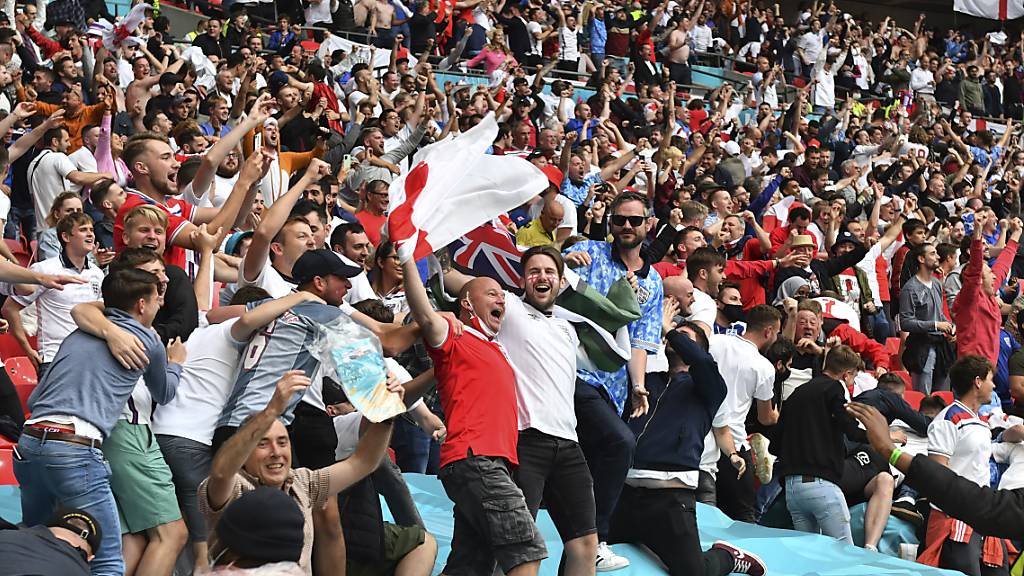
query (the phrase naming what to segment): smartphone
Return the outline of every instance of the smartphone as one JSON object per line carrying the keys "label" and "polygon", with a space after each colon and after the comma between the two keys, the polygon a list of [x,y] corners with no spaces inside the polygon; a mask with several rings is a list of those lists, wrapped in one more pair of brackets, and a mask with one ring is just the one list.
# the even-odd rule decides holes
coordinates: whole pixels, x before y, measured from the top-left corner
{"label": "smartphone", "polygon": [[343,156],[342,165],[343,171],[349,171],[351,167],[352,163],[352,156],[348,154]]}
{"label": "smartphone", "polygon": [[263,133],[257,132],[254,137],[254,149],[258,150],[258,149],[262,148],[263,142],[262,144],[263,137]]}

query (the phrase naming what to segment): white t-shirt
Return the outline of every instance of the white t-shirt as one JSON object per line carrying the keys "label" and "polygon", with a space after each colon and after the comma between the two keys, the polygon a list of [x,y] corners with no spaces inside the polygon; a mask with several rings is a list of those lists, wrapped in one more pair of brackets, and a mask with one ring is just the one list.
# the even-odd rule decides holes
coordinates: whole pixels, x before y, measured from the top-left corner
{"label": "white t-shirt", "polygon": [[539,56],[542,55],[542,42],[535,37],[535,34],[540,34],[543,30],[541,24],[534,21],[527,22],[527,30],[529,34],[530,46],[529,55],[535,55]]}
{"label": "white t-shirt", "polygon": [[29,186],[29,191],[33,198],[36,221],[36,229],[39,233],[47,228],[45,221],[54,201],[59,194],[71,189],[71,183],[66,178],[69,173],[77,170],[76,166],[66,154],[46,149],[41,152],[30,164],[27,171]]}
{"label": "white t-shirt", "polygon": [[155,414],[152,425],[154,433],[183,437],[207,445],[211,445],[217,421],[234,385],[239,361],[246,343],[237,341],[231,335],[231,329],[238,319],[234,318],[222,323],[202,326],[193,331],[186,343],[187,353],[176,395],[168,404],[160,407]]}
{"label": "white t-shirt", "polygon": [[717,306],[713,298],[699,289],[695,288],[693,292],[694,301],[690,308],[691,314],[686,320],[702,322],[707,326],[709,330],[713,330],[717,314]]}
{"label": "white t-shirt", "polygon": [[506,294],[506,314],[496,339],[505,349],[515,373],[518,411],[519,431],[531,428],[558,438],[577,441],[574,397],[576,378],[576,356],[579,340],[575,330],[567,320],[547,316],[513,294]]}
{"label": "white t-shirt", "polygon": [[78,327],[71,316],[71,310],[77,304],[102,300],[101,286],[104,276],[103,271],[96,266],[87,263],[85,269],[80,272],[71,267],[65,266],[62,254],[31,265],[30,270],[45,274],[74,276],[85,280],[86,284],[69,284],[64,286],[62,290],[56,290],[37,285],[32,295],[22,296],[16,294],[11,297],[18,303],[26,307],[35,302],[38,308],[38,350],[43,362],[51,362],[64,339]]}
{"label": "white t-shirt", "polygon": [[[570,237],[578,234],[577,230],[578,224],[577,207],[569,198],[561,194],[556,194],[554,198],[562,206],[564,214],[560,224],[558,225],[557,229],[562,229],[566,228],[570,229]],[[530,208],[528,214],[531,221],[539,217],[543,209],[544,201],[534,203]]]}
{"label": "white t-shirt", "polygon": [[[358,90],[353,90],[348,98],[348,110],[356,110],[360,102],[365,99],[369,98],[369,94],[364,93]],[[383,107],[379,101],[373,110],[373,116],[378,117],[383,111]]]}
{"label": "white t-shirt", "polygon": [[749,447],[745,425],[746,419],[754,400],[773,400],[775,371],[771,362],[763,356],[754,344],[741,336],[719,334],[711,336],[709,352],[718,364],[719,371],[727,385],[727,394],[712,424],[717,427],[729,426],[736,446],[745,448]]}
{"label": "white t-shirt", "polygon": [[272,265],[268,258],[263,268],[254,280],[245,279],[243,274],[240,270],[238,283],[239,287],[249,285],[256,286],[265,290],[274,298],[280,298],[286,296],[296,288],[297,285],[285,279]]}
{"label": "white t-shirt", "polygon": [[330,24],[333,23],[331,9],[331,0],[311,0],[308,4],[304,11],[305,20],[306,24],[311,26],[318,23]]}
{"label": "white t-shirt", "polygon": [[[546,118],[557,118],[559,103],[562,101],[559,95],[554,95],[546,93],[540,93],[538,96],[544,104],[544,114]],[[571,98],[566,98],[562,107],[564,114],[568,118],[573,118],[575,109],[575,101]]]}
{"label": "white t-shirt", "polygon": [[580,54],[578,46],[578,31],[567,27],[561,27],[559,31],[560,50],[559,55],[560,59],[564,61],[576,62],[580,59]]}
{"label": "white t-shirt", "polygon": [[1024,443],[1017,443],[1001,442],[992,444],[992,455],[997,463],[1009,464],[1009,468],[1002,474],[998,488],[1001,490],[1012,490],[1024,488]]}
{"label": "white t-shirt", "polygon": [[[378,299],[372,287],[365,271],[350,279],[351,287],[344,296],[343,300],[350,304],[355,304],[364,300]],[[359,264],[349,259],[343,255],[335,252],[343,262],[351,266],[362,267]]]}
{"label": "white t-shirt", "polygon": [[991,432],[989,426],[965,405],[957,400],[935,416],[928,428],[928,453],[943,456],[949,458],[948,467],[960,476],[981,486],[988,486],[990,482]]}
{"label": "white t-shirt", "polygon": [[[93,152],[83,146],[68,156],[69,158],[79,171],[95,173],[98,172],[97,162]],[[81,186],[72,183],[70,189],[77,192],[82,190]]]}

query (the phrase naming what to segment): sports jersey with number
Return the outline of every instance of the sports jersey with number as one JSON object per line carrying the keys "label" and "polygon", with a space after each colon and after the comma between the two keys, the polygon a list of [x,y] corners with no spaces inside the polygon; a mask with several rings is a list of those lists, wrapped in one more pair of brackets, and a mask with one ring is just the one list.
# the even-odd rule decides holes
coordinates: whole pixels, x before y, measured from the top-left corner
{"label": "sports jersey with number", "polygon": [[[339,308],[320,303],[306,302],[294,307],[263,328],[254,335],[243,353],[236,381],[217,425],[238,427],[249,416],[263,410],[273,396],[277,383],[286,372],[292,370],[302,370],[307,377],[312,377],[320,365],[320,358],[311,349],[316,339],[320,325],[332,322],[344,313]],[[281,418],[286,425],[291,423],[294,409],[303,395],[295,394]],[[266,301],[248,304],[250,309]]]}

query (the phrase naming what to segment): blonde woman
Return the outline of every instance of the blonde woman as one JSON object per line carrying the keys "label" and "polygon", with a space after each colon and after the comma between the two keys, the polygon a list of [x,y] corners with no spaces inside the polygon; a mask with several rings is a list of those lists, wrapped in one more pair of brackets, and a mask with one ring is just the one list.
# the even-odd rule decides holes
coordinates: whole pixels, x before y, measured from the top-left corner
{"label": "blonde woman", "polygon": [[507,44],[503,28],[495,27],[488,36],[490,40],[477,55],[467,61],[465,65],[470,68],[475,66],[482,62],[486,73],[489,76],[502,67],[511,68],[518,64]]}

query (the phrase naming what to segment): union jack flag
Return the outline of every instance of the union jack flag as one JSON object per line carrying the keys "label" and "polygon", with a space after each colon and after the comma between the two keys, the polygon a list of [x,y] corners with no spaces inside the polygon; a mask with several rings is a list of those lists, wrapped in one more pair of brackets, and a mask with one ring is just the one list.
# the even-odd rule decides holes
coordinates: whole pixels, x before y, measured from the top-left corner
{"label": "union jack flag", "polygon": [[521,276],[520,258],[522,253],[516,244],[514,236],[502,226],[496,226],[493,221],[476,228],[450,244],[448,248],[454,266],[462,272],[475,276],[485,276],[495,279],[507,289],[519,291]]}

